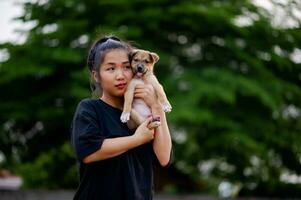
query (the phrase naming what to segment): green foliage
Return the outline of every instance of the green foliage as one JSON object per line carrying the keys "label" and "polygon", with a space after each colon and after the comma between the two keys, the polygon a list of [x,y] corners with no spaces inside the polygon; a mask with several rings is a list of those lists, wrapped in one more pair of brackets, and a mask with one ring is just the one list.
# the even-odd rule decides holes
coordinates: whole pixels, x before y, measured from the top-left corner
{"label": "green foliage", "polygon": [[76,180],[74,176],[77,174],[77,170],[75,160],[73,155],[73,151],[71,148],[70,143],[65,143],[57,149],[52,149],[46,152],[43,152],[32,162],[23,163],[23,164],[19,166],[18,170],[20,174],[24,179],[23,188],[45,188],[52,189],[69,188],[72,186],[75,188],[77,184]]}
{"label": "green foliage", "polygon": [[[219,182],[226,180],[243,185],[240,195],[293,196],[299,188],[295,185],[281,180],[283,173],[300,175],[301,142],[298,138],[301,129],[300,108],[301,90],[300,63],[292,60],[292,54],[301,44],[300,26],[289,28],[273,26],[266,12],[246,0],[214,1],[195,0],[191,1],[128,1],[90,0],[86,1],[72,0],[51,0],[25,4],[25,14],[19,18],[25,22],[35,21],[36,25],[30,30],[28,38],[23,45],[2,44],[0,48],[8,50],[10,58],[0,65],[0,91],[1,89],[0,122],[4,126],[0,131],[0,149],[6,156],[6,166],[21,166],[17,169],[25,176],[26,187],[43,187],[47,188],[73,187],[76,180],[75,165],[70,159],[72,154],[65,149],[70,136],[69,129],[75,108],[80,99],[89,97],[89,75],[84,65],[89,46],[100,34],[111,33],[130,41],[135,41],[138,47],[157,52],[160,58],[155,68],[156,74],[166,91],[174,109],[168,116],[174,142],[175,156],[174,167],[197,186],[198,192],[208,191],[216,193]],[[182,191],[175,181],[166,187],[173,191]],[[241,15],[251,22],[245,26],[236,22]],[[54,180],[58,174],[61,180]],[[292,5],[298,4],[292,0]]]}

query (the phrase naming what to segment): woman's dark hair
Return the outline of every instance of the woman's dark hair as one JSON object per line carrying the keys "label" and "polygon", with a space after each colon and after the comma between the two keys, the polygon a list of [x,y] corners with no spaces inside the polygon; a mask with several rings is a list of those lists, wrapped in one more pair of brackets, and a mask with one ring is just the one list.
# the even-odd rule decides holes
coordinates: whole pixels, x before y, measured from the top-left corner
{"label": "woman's dark hair", "polygon": [[88,55],[87,64],[90,74],[90,86],[94,97],[100,95],[101,89],[98,82],[96,84],[92,76],[92,71],[96,71],[98,76],[99,76],[99,69],[103,61],[105,55],[111,50],[118,49],[122,49],[128,52],[128,56],[129,55],[132,48],[133,47],[129,44],[125,42],[114,36],[106,36],[97,40],[92,46],[90,50]]}

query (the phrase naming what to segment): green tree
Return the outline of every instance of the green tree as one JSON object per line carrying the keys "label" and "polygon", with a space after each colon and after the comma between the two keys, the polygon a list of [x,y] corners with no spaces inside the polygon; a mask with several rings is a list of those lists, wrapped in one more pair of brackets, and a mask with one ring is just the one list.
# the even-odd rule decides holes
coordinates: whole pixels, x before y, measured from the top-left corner
{"label": "green tree", "polygon": [[[287,176],[301,174],[300,160],[301,152],[298,134],[301,130],[300,109],[301,105],[300,62],[296,57],[300,56],[300,44],[301,40],[300,23],[292,27],[277,26],[272,23],[270,14],[247,0],[213,1],[196,0],[188,1],[146,0],[142,1],[76,0],[49,0],[24,4],[26,13],[19,19],[25,22],[33,21],[35,25],[29,32],[26,42],[22,45],[4,44],[0,47],[9,53],[9,59],[1,64],[0,72],[1,106],[0,122],[4,125],[0,133],[0,149],[6,156],[6,165],[25,163],[14,169],[25,174],[32,168],[46,171],[32,182],[28,181],[28,186],[59,187],[74,187],[76,183],[76,174],[70,179],[75,164],[68,144],[70,123],[76,106],[80,99],[90,96],[88,74],[85,68],[85,61],[89,45],[100,33],[113,33],[125,39],[137,42],[138,47],[158,52],[160,59],[154,70],[165,88],[174,109],[168,116],[173,136],[175,152],[175,161],[168,173],[180,174],[180,179],[191,183],[184,186],[175,182],[169,182],[160,189],[168,191],[187,191],[216,193],[218,185],[224,180],[241,185],[240,195],[301,196],[299,185],[283,181]],[[286,6],[278,4],[289,13],[301,6],[295,0]],[[55,180],[56,175],[62,177],[61,181]]]}

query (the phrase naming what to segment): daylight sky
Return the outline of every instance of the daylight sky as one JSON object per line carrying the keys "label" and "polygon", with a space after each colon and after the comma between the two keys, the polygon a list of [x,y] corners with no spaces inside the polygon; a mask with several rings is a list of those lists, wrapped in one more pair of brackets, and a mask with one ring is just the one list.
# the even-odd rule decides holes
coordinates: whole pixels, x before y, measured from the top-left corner
{"label": "daylight sky", "polygon": [[16,5],[16,1],[14,0],[0,0],[0,31],[0,44],[1,42],[10,41],[15,41],[17,38],[18,36],[15,32],[14,34],[14,29],[15,29],[21,26],[21,23],[19,22],[14,22],[12,19],[22,14],[22,9],[20,6]]}
{"label": "daylight sky", "polygon": [[[0,43],[7,41],[16,42],[23,42],[21,41],[25,39],[21,37],[20,38],[20,34],[18,34],[14,31],[18,28],[24,28],[24,24],[22,24],[19,22],[13,21],[13,18],[21,15],[23,11],[22,12],[22,7],[20,6],[20,2],[33,1],[39,1],[37,0],[0,0],[0,34]],[[277,12],[278,19],[282,19],[283,21],[283,10],[282,13],[281,15],[281,10],[276,7],[273,7],[273,5],[271,2],[279,3],[284,5],[288,3],[288,0],[252,0],[254,4],[255,4],[268,10],[269,10],[275,14]],[[293,10],[299,19],[301,19],[301,14],[300,10]],[[294,24],[291,24],[286,21],[286,25],[287,24],[291,26],[294,26]],[[41,2],[46,2],[49,0],[44,0]]]}

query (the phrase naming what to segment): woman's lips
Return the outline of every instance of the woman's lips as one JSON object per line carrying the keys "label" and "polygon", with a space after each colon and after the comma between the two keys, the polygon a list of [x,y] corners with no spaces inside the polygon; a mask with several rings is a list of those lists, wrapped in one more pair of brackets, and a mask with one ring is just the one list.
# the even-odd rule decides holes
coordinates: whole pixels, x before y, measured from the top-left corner
{"label": "woman's lips", "polygon": [[117,87],[119,89],[124,89],[125,88],[127,84],[125,83],[121,83],[114,86]]}

